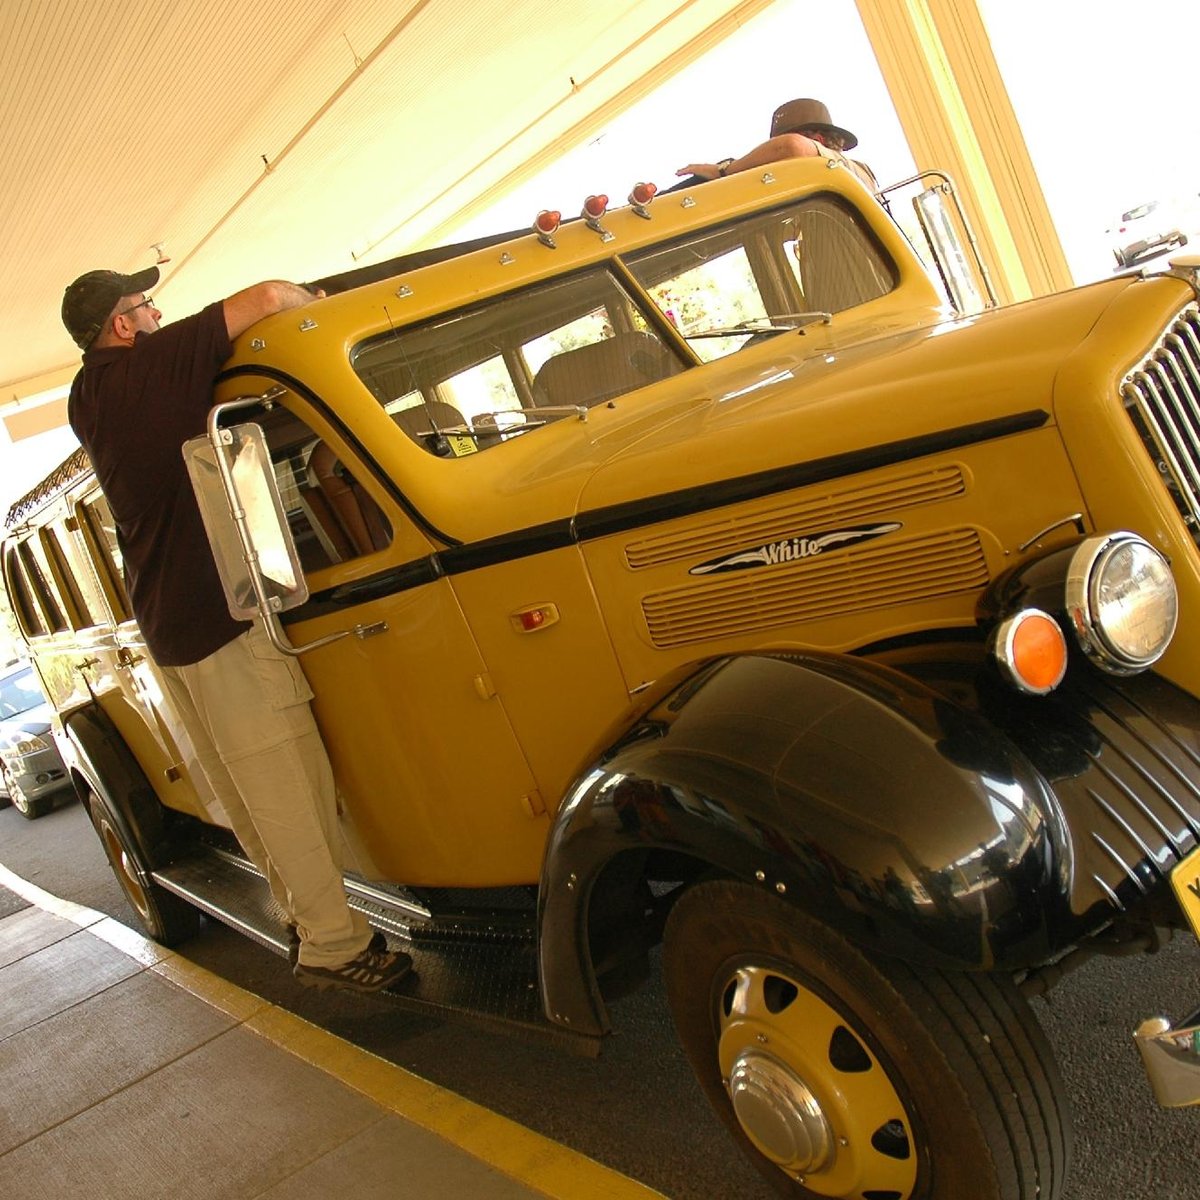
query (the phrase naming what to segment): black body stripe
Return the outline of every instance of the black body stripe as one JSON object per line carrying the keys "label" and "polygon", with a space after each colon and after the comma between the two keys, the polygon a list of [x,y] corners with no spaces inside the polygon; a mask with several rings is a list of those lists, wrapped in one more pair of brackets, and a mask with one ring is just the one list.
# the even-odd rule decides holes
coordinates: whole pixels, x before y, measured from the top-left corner
{"label": "black body stripe", "polygon": [[565,518],[469,544],[457,543],[443,551],[356,582],[314,594],[306,604],[283,615],[285,624],[299,621],[431,582],[443,575],[455,575],[690,515],[932,454],[1039,428],[1050,419],[1045,410],[1031,410],[1007,417],[966,425],[855,451],[584,512],[573,519]]}

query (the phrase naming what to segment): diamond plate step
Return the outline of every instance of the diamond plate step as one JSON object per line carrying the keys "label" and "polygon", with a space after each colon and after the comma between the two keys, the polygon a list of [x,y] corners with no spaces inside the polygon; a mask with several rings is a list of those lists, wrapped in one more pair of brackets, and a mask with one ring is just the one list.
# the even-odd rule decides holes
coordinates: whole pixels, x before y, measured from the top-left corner
{"label": "diamond plate step", "polygon": [[[458,927],[439,931],[436,922],[421,921],[421,908],[377,889],[366,888],[367,895],[350,894],[350,903],[414,958],[414,975],[381,994],[400,1007],[440,1019],[464,1021],[484,1028],[550,1042],[573,1053],[594,1057],[599,1051],[600,1039],[559,1028],[544,1016],[537,982],[537,947],[529,929],[522,930],[501,914],[495,928],[481,923],[468,930]],[[285,918],[271,896],[264,878],[247,862],[217,849],[201,847],[152,874],[159,885],[281,955],[288,953]]]}

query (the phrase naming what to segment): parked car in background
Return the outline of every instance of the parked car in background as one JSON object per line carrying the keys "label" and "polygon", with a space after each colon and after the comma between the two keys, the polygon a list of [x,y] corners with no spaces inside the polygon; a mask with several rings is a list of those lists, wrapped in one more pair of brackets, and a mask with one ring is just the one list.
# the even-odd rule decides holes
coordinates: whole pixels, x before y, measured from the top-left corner
{"label": "parked car in background", "polygon": [[1109,233],[1113,241],[1113,253],[1119,268],[1123,268],[1152,253],[1187,244],[1188,240],[1177,211],[1172,207],[1160,201],[1151,201],[1124,212]]}
{"label": "parked car in background", "polygon": [[25,817],[32,820],[47,813],[55,802],[73,793],[73,786],[51,734],[51,711],[32,668],[26,664],[7,669],[0,677],[0,801],[9,802]]}

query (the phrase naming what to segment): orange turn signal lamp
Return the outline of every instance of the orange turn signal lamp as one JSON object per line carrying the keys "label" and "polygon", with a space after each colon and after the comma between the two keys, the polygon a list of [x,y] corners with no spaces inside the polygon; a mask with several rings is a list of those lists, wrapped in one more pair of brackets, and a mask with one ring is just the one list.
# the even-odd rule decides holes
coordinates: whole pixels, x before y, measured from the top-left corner
{"label": "orange turn signal lamp", "polygon": [[1061,627],[1055,619],[1040,609],[1029,608],[1020,611],[1001,622],[995,631],[992,641],[992,653],[1006,679],[1020,690],[1034,695],[1045,695],[1057,687],[1065,675],[1068,659],[1068,647]]}

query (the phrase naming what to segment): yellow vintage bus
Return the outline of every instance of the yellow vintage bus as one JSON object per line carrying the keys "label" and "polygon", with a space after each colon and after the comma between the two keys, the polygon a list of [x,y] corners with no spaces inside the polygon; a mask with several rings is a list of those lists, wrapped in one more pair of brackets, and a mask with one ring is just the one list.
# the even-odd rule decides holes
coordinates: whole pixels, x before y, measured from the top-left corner
{"label": "yellow vintage bus", "polygon": [[[788,1195],[903,1200],[1061,1196],[1070,1164],[1071,1129],[1055,1061],[1027,1001],[1088,954],[1155,948],[1165,929],[1196,927],[1200,824],[1200,259],[1001,308],[990,301],[942,182],[917,183],[920,226],[935,235],[931,274],[888,207],[836,164],[797,160],[659,197],[643,187],[615,210],[596,197],[578,221],[540,213],[530,233],[421,255],[323,282],[328,297],[244,334],[216,385],[209,435],[187,451],[231,604],[300,656],[343,797],[353,902],[417,961],[396,1002],[597,1053],[610,1027],[608,1000],[643,980],[659,942],[674,1021],[700,1083],[751,1161]],[[56,714],[56,737],[130,901],[150,934],[171,944],[194,932],[201,909],[284,953],[281,920],[205,789],[127,606],[116,529],[81,453],[11,509],[3,550],[4,583]],[[1194,1068],[1161,1026],[1144,1049],[1165,1103],[1200,1099]]]}

